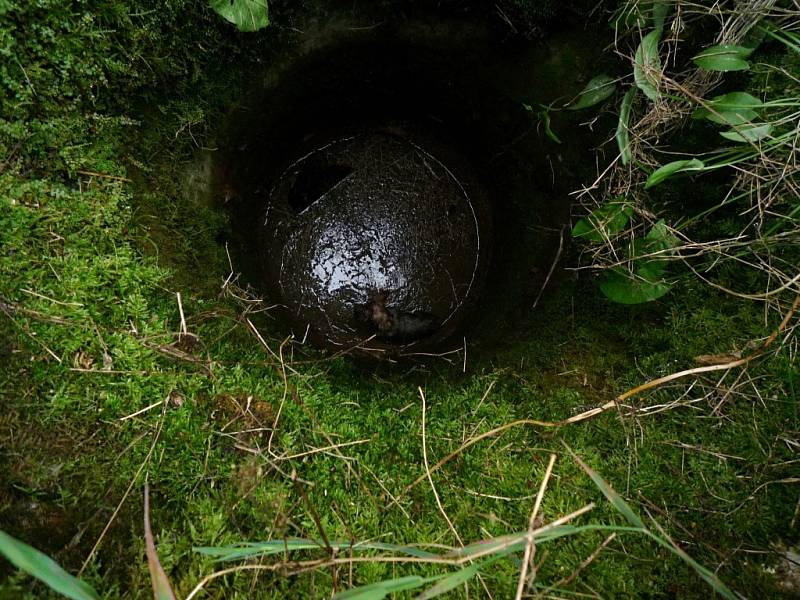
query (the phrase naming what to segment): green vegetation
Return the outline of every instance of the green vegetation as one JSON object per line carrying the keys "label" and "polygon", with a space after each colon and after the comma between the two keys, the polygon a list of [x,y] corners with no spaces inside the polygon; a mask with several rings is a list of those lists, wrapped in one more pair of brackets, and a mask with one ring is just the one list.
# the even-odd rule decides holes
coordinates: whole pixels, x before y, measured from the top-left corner
{"label": "green vegetation", "polygon": [[[758,81],[747,91],[732,91],[709,98],[710,92],[727,83],[716,74],[750,70],[750,58],[767,35],[778,43],[770,51],[796,57],[798,35],[792,28],[797,24],[780,11],[757,10],[747,18],[734,14],[728,16],[719,35],[733,37],[747,46],[728,43],[709,46],[691,58],[698,69],[687,71],[679,62],[675,74],[662,67],[660,42],[670,9],[667,3],[655,3],[649,11],[627,3],[619,12],[615,25],[616,35],[633,34],[650,24],[654,29],[643,36],[633,56],[633,82],[621,102],[616,135],[620,164],[603,178],[606,196],[598,201],[589,197],[595,208],[573,229],[573,237],[593,243],[593,263],[607,269],[599,286],[608,299],[625,304],[657,300],[670,290],[665,277],[667,262],[708,256],[713,264],[731,257],[759,271],[767,288],[749,299],[765,299],[796,284],[797,278],[791,267],[799,259],[794,238],[777,241],[770,235],[779,230],[797,230],[797,168],[793,165],[800,122],[797,76],[776,62],[761,63],[774,78],[791,81],[783,97],[760,99],[768,90]],[[688,203],[661,213],[675,223],[669,226],[646,208],[656,199],[645,192],[680,174],[703,174],[726,169],[729,175],[720,192],[705,200],[717,201],[714,207],[699,212]],[[760,216],[744,218],[720,235],[738,236],[736,247],[730,252],[709,249],[693,242],[698,222],[721,208],[739,208],[745,215],[756,205]],[[685,118],[689,110],[693,121],[707,121],[723,128],[719,136],[738,145],[718,147],[720,139],[689,144],[678,152],[668,146],[681,138],[672,132]],[[763,254],[765,248],[778,248],[787,255],[780,265]],[[687,157],[658,166],[659,154],[682,154]],[[648,98],[645,106],[635,104],[637,87]],[[629,223],[634,204],[640,206],[637,222]],[[651,141],[666,138],[667,143],[656,151]],[[625,199],[626,213],[619,212],[620,198]],[[689,266],[696,273],[706,269],[706,265]],[[701,9],[697,19],[709,18]],[[685,45],[691,47],[691,28]]]}
{"label": "green vegetation", "polygon": [[49,586],[48,587],[62,595],[77,600],[96,600],[100,597],[91,587],[70,575],[45,555],[33,548],[11,537],[0,531],[0,553],[5,557],[16,567],[32,574]]}
{"label": "green vegetation", "polygon": [[[571,108],[596,111],[623,89],[617,139],[623,159],[584,200],[589,209],[572,230],[584,256],[568,258],[572,267],[592,264],[601,275],[563,278],[504,347],[461,369],[443,361],[405,373],[372,368],[278,336],[267,307],[235,278],[218,235],[229,226],[223,214],[185,198],[179,177],[195,147],[214,145],[214,123],[293,18],[316,8],[272,9],[273,28],[241,34],[202,3],[63,3],[42,0],[1,4],[0,129],[0,530],[0,552],[0,598],[49,598],[55,594],[27,573],[47,566],[55,580],[111,598],[147,598],[152,591],[143,521],[152,523],[158,559],[178,598],[186,598],[202,583],[198,598],[380,597],[434,588],[456,596],[514,598],[523,568],[540,597],[709,597],[709,582],[719,593],[771,598],[798,592],[781,573],[784,549],[798,543],[798,380],[795,333],[799,259],[797,173],[790,142],[796,136],[799,65],[795,32],[776,15],[753,54],[723,53],[730,66],[750,66],[716,79],[675,79],[664,74],[666,32],[674,23],[658,5],[618,11],[614,21],[632,60],[624,80],[592,79]],[[694,60],[722,60],[705,47],[747,40],[714,40],[703,9],[682,8],[689,30],[681,70]],[[631,395],[625,391],[690,367],[698,372]],[[705,101],[687,101],[682,89],[694,81]],[[151,489],[152,514],[142,519],[145,480]],[[85,583],[76,585],[39,551]],[[741,135],[738,141],[720,137],[720,125]],[[614,300],[659,300],[632,306],[610,303]],[[766,135],[740,126],[769,123]]]}
{"label": "green vegetation", "polygon": [[221,16],[235,25],[239,31],[249,32],[250,31],[257,31],[269,25],[269,16],[268,5],[265,0],[212,0],[209,5]]}

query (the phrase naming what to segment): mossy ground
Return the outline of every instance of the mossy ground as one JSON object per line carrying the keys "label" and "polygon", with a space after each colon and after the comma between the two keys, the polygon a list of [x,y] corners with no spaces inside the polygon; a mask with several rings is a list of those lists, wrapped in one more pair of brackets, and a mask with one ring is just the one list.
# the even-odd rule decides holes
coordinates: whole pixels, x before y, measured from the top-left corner
{"label": "mossy ground", "polygon": [[[193,147],[187,124],[201,137],[230,84],[192,57],[182,101],[156,101],[153,93],[98,108],[85,98],[61,110],[32,72],[35,96],[5,98],[19,110],[3,121],[8,160],[0,174],[0,438],[0,527],[51,555],[76,573],[109,522],[110,526],[83,576],[107,598],[140,598],[151,594],[142,533],[142,488],[145,476],[150,485],[159,556],[180,597],[217,567],[192,547],[294,537],[320,538],[319,525],[330,539],[457,545],[427,480],[404,492],[424,471],[420,388],[425,392],[427,455],[432,465],[473,436],[518,419],[560,420],[601,404],[644,381],[691,366],[696,355],[740,351],[778,326],[758,305],[736,300],[684,278],[663,301],[639,307],[614,306],[602,298],[589,278],[564,278],[502,351],[485,352],[466,372],[443,363],[405,373],[376,371],[342,357],[331,359],[299,344],[272,337],[269,313],[247,313],[248,305],[225,292],[228,258],[216,239],[227,223],[218,213],[186,205],[174,175]],[[464,543],[524,530],[550,453],[559,455],[540,513],[548,521],[595,501],[597,505],[580,523],[624,522],[566,451],[564,443],[609,481],[643,516],[649,515],[694,558],[718,573],[730,587],[750,597],[776,597],[783,590],[762,566],[774,562],[771,547],[797,543],[795,466],[800,378],[788,347],[740,372],[718,374],[690,386],[680,382],[632,401],[638,407],[684,403],[647,416],[609,411],[587,421],[558,428],[517,427],[474,445],[431,475],[444,509]],[[688,565],[641,535],[620,535],[566,587],[570,592],[633,597],[708,597],[709,591]],[[367,563],[353,569],[321,570],[295,576],[241,574],[208,584],[210,598],[328,597],[331,589],[442,569]],[[569,575],[605,538],[600,531],[562,539],[537,549],[538,579],[546,587]],[[519,565],[509,560],[495,563],[483,578],[495,598],[513,597]],[[44,598],[48,591],[3,563],[0,597]],[[77,98],[86,64],[113,73],[103,62],[112,43],[89,48],[77,75],[64,66],[64,80]],[[44,63],[55,52],[78,61],[74,47],[27,48]],[[67,33],[80,30],[80,15],[63,16]],[[194,24],[218,32],[212,15],[199,15]],[[177,292],[193,342],[182,337]],[[217,49],[237,42],[229,34],[217,33]],[[269,349],[256,340],[244,316],[263,333]],[[22,72],[13,74],[17,91],[27,89]],[[164,36],[138,24],[129,31]],[[136,179],[126,181],[77,171]],[[147,129],[136,123],[149,114]],[[292,368],[281,368],[278,353]]]}

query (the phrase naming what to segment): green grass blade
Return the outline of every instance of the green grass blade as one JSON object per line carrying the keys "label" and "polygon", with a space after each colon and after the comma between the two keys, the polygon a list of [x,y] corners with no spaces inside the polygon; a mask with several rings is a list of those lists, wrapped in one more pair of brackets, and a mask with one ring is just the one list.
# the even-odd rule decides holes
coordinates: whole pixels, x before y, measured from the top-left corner
{"label": "green grass blade", "polygon": [[719,594],[728,600],[738,600],[738,596],[732,592],[716,575],[690,557],[687,553],[670,540],[660,537],[648,530],[644,532],[661,546],[667,549],[687,563],[703,579]]}
{"label": "green grass blade", "polygon": [[0,530],[0,553],[16,567],[26,572],[44,583],[57,593],[74,600],[99,600],[100,597],[94,589],[86,583],[69,574],[54,561],[46,555],[32,547],[12,537]]}
{"label": "green grass blade", "polygon": [[[403,554],[420,558],[433,558],[439,555],[411,546],[401,545],[378,542],[371,542],[369,543],[357,543],[353,545],[353,550],[357,551],[361,549],[367,549],[380,550]],[[347,546],[341,546],[344,548],[350,548],[349,542]]]}
{"label": "green grass blade", "polygon": [[[493,560],[523,549],[527,543],[528,531],[521,531],[495,538],[481,541],[468,545],[449,554],[449,558],[459,557],[457,558],[484,556],[493,556]],[[578,534],[587,531],[607,531],[647,533],[642,528],[602,524],[595,524],[576,526],[568,524],[564,524],[545,529],[533,535],[536,543],[545,543],[559,538]]]}
{"label": "green grass blade", "polygon": [[622,498],[600,475],[593,470],[567,446],[567,450],[580,467],[586,472],[598,488],[603,494],[612,504],[632,525],[646,530],[644,523]]}
{"label": "green grass blade", "polygon": [[154,598],[156,600],[176,600],[173,590],[164,570],[160,563],[156,549],[150,523],[149,485],[145,482],[144,491],[144,522],[145,544],[148,567],[151,576]]}
{"label": "green grass blade", "polygon": [[608,483],[604,480],[583,461],[567,446],[567,450],[600,490],[612,504],[629,522],[663,547],[669,550],[688,564],[718,593],[728,600],[736,600],[737,596],[728,588],[712,573],[693,559],[670,540],[663,539],[648,530],[641,519],[631,508],[613,489]]}
{"label": "green grass blade", "polygon": [[437,597],[462,585],[477,574],[481,567],[485,563],[476,563],[470,566],[445,577],[433,586],[418,596],[416,600],[427,600]]}
{"label": "green grass blade", "polygon": [[788,48],[797,53],[800,53],[800,35],[793,32],[782,30],[772,26],[760,27],[768,36],[782,43]]}
{"label": "green grass blade", "polygon": [[443,576],[437,576],[428,578],[424,578],[419,576],[406,576],[357,587],[335,594],[332,600],[381,600],[392,593],[407,591],[419,588],[434,581],[440,580]]}
{"label": "green grass blade", "polygon": [[[193,547],[194,552],[215,558],[217,562],[226,562],[249,559],[273,555],[296,550],[317,550],[327,548],[322,541],[292,538],[285,540],[274,540],[262,542],[245,542],[233,545],[220,547]],[[330,547],[340,550],[351,550],[355,552],[367,550],[378,550],[402,554],[422,558],[434,558],[439,555],[410,546],[404,546],[379,542],[359,543],[353,544],[348,541],[334,541],[329,541]]]}
{"label": "green grass blade", "polygon": [[621,158],[623,165],[627,165],[630,161],[632,157],[630,147],[629,130],[628,126],[629,122],[631,109],[637,88],[632,87],[625,95],[621,103],[619,119],[616,134],[616,138]]}
{"label": "green grass blade", "polygon": [[[246,542],[229,546],[215,547],[194,547],[192,551],[208,556],[214,557],[219,561],[229,561],[246,559],[283,553],[284,551],[318,549],[325,547],[323,543],[302,539],[288,539],[286,540],[275,540],[263,542]],[[332,543],[332,547],[336,547],[336,543]]]}
{"label": "green grass blade", "polygon": [[518,532],[472,543],[448,554],[448,557],[458,558],[474,556],[474,555],[505,554],[516,551],[523,547],[527,542],[526,537],[528,532]]}

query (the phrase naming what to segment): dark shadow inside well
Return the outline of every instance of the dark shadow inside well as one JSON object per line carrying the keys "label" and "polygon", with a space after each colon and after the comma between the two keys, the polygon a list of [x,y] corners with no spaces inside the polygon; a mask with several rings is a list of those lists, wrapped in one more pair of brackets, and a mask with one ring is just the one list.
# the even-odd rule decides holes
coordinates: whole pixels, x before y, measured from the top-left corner
{"label": "dark shadow inside well", "polygon": [[[528,316],[562,244],[566,241],[572,191],[593,145],[569,117],[553,113],[551,127],[558,128],[562,144],[547,138],[525,101],[542,104],[577,93],[598,43],[589,35],[579,45],[571,38],[557,36],[546,44],[507,44],[475,25],[461,24],[426,28],[407,23],[403,26],[340,35],[321,47],[295,55],[266,74],[229,114],[221,149],[215,156],[224,184],[236,190],[228,205],[234,232],[230,245],[237,266],[258,291],[280,306],[282,328],[319,346],[380,356],[422,355],[460,348],[466,339],[486,345],[512,334]],[[564,70],[565,59],[582,68]]]}

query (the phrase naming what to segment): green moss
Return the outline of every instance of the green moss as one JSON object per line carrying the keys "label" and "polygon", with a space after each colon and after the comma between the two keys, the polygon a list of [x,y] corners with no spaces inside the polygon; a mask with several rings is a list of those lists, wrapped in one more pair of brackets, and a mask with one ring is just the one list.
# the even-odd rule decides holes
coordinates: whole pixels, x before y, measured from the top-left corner
{"label": "green moss", "polygon": [[[192,150],[190,137],[174,134],[187,122],[197,123],[199,133],[222,103],[222,74],[207,67],[208,56],[222,56],[232,45],[228,30],[179,2],[156,11],[39,2],[6,8],[2,15],[7,56],[17,55],[33,86],[13,61],[3,61],[3,150],[27,140],[0,176],[0,301],[12,307],[0,319],[0,519],[4,529],[47,552],[76,573],[153,447],[145,470],[152,490],[152,519],[162,563],[181,597],[218,566],[191,547],[298,536],[318,538],[317,519],[330,538],[457,545],[426,480],[403,493],[424,471],[419,384],[425,389],[427,458],[433,464],[473,436],[518,419],[559,420],[580,413],[647,379],[692,366],[695,355],[739,351],[777,326],[774,316],[765,323],[760,306],[729,299],[694,282],[679,286],[667,300],[637,308],[613,306],[601,298],[590,281],[566,282],[544,301],[517,341],[475,363],[461,379],[435,367],[414,375],[375,374],[342,358],[329,361],[296,343],[292,347],[298,366],[287,378],[298,394],[287,393],[281,372],[241,320],[242,304],[219,294],[228,259],[215,238],[228,224],[215,210],[185,203],[174,174]],[[798,429],[797,368],[787,348],[750,368],[753,387],[736,372],[714,376],[691,388],[685,382],[630,401],[636,407],[664,405],[682,398],[684,405],[639,418],[613,411],[558,430],[520,426],[470,447],[431,475],[444,508],[465,543],[524,529],[551,451],[560,455],[540,513],[548,521],[595,501],[599,505],[579,523],[623,523],[565,451],[562,440],[613,484],[643,516],[649,513],[683,548],[743,594],[761,598],[778,592],[760,565],[760,555],[743,555],[737,549],[762,551],[778,540],[787,542],[797,494],[781,480],[791,475],[792,446],[787,443]],[[701,597],[709,593],[691,569],[644,537],[626,534],[610,545],[567,589],[593,589],[605,595]],[[143,555],[140,476],[83,576],[108,597],[147,598],[150,584]],[[286,577],[247,574],[215,580],[209,587],[213,598],[328,597],[335,577],[341,590],[350,577],[346,568]],[[589,532],[540,547],[538,581],[549,585],[570,574],[605,538]],[[354,585],[411,574],[439,574],[434,567],[365,563],[353,569]],[[194,76],[193,93],[140,110],[157,96],[146,90],[127,98],[132,89]],[[46,590],[2,564],[0,596],[47,598]],[[494,564],[484,578],[495,597],[512,596],[519,570],[511,560]],[[201,342],[182,355],[177,291],[189,326]],[[246,450],[269,448],[271,423],[281,410],[271,449],[279,456],[311,453],[294,459],[256,456]],[[9,37],[21,22],[37,24],[28,36]],[[136,179],[135,183],[76,173],[80,170]],[[137,417],[121,419],[165,399]],[[255,320],[268,335],[269,320]],[[200,39],[209,55],[196,55]],[[318,449],[353,442],[337,451]]]}

